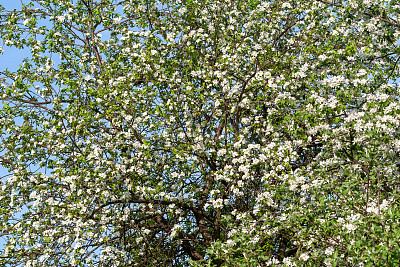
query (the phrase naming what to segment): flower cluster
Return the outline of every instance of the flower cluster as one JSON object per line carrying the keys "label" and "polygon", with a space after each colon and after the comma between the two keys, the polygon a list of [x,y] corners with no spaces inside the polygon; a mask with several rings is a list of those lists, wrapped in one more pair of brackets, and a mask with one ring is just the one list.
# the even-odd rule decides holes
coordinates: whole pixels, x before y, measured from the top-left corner
{"label": "flower cluster", "polygon": [[259,0],[253,1],[210,0],[202,1],[105,1],[33,0],[18,10],[8,11],[0,5],[2,24],[0,28],[1,52],[7,53],[10,47],[22,49],[29,55],[15,71],[0,69],[0,165],[9,171],[0,183],[0,235],[6,242],[0,249],[0,266],[189,266],[362,266],[367,263],[376,266],[398,266],[400,168],[400,111],[398,49],[400,9],[393,1],[292,1]]}

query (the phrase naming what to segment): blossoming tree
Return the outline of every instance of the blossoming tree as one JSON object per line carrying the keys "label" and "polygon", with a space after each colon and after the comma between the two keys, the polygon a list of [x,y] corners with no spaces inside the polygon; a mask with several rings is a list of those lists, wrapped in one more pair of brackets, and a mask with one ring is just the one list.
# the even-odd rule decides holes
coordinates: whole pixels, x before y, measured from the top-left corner
{"label": "blossoming tree", "polygon": [[120,0],[27,0],[20,10],[9,11],[0,6],[0,37],[6,52],[9,46],[31,51],[17,71],[1,70],[0,100],[1,165],[10,171],[0,186],[0,234],[6,240],[0,255],[1,266],[189,266],[392,266],[400,263],[399,191],[400,111],[398,84],[400,51],[397,41],[400,34],[400,7],[395,1],[355,0],[344,1],[212,0]]}

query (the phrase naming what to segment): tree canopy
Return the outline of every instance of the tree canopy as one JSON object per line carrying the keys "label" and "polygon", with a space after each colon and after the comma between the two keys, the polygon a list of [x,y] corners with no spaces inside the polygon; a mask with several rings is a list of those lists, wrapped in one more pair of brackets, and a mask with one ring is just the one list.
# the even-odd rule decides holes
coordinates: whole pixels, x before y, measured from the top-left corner
{"label": "tree canopy", "polygon": [[6,240],[0,254],[1,266],[353,266],[398,266],[400,262],[400,200],[400,136],[399,63],[400,7],[395,0],[288,0],[161,0],[26,0],[20,10],[7,10],[0,5],[0,39],[6,54],[9,46],[30,52],[16,71],[0,69],[0,164],[10,172],[0,183],[0,235]]}

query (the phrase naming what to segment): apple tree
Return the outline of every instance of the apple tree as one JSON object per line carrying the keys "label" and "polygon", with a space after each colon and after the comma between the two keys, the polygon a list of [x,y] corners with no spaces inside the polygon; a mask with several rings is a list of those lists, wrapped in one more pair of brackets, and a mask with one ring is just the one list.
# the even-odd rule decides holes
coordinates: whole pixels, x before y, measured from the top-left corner
{"label": "apple tree", "polygon": [[212,0],[118,0],[26,0],[19,10],[8,10],[0,5],[0,41],[5,54],[10,47],[21,49],[27,56],[16,71],[0,69],[0,164],[9,171],[0,184],[0,232],[5,244],[0,253],[0,263],[4,266],[193,266],[398,266],[400,259],[399,239],[400,141],[399,64],[400,7],[395,1],[355,0],[344,1]]}

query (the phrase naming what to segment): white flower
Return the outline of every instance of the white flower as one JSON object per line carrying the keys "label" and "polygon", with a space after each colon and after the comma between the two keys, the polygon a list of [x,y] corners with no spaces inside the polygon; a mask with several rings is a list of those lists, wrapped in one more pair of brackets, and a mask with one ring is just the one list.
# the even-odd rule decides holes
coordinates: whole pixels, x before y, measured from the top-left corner
{"label": "white flower", "polygon": [[221,149],[219,150],[218,150],[217,154],[218,156],[222,156],[226,154],[226,149]]}
{"label": "white flower", "polygon": [[333,247],[329,247],[325,250],[325,254],[329,256],[333,254],[334,250],[334,248]]}
{"label": "white flower", "polygon": [[226,241],[227,246],[231,246],[230,247],[235,245],[236,243],[234,240],[230,239]]}
{"label": "white flower", "polygon": [[324,79],[322,82],[322,84],[326,85],[332,88],[336,88],[337,87],[343,83],[345,83],[347,81],[346,78],[340,75],[338,76],[336,76]]}
{"label": "white flower", "polygon": [[178,10],[178,11],[181,15],[185,13],[187,11],[186,8],[183,7]]}
{"label": "white flower", "polygon": [[289,3],[283,3],[282,6],[282,8],[288,8],[288,9],[292,8],[291,4]]}
{"label": "white flower", "polygon": [[170,234],[171,237],[175,237],[177,234],[177,232],[181,230],[181,226],[177,224],[175,224]]}
{"label": "white flower", "polygon": [[318,55],[318,59],[322,61],[326,60],[328,57],[325,55],[320,55],[319,57]]}
{"label": "white flower", "polygon": [[144,5],[140,5],[139,7],[138,5],[138,9],[143,12],[147,11],[146,10],[146,7]]}
{"label": "white flower", "polygon": [[[236,235],[238,231],[236,229],[233,229],[228,233],[228,237],[231,237],[235,235],[235,233]],[[234,213],[233,214],[234,216]]]}
{"label": "white flower", "polygon": [[34,199],[36,199],[38,195],[36,191],[33,191],[29,196],[29,198]]}
{"label": "white flower", "polygon": [[370,206],[372,207],[368,207],[366,211],[370,213],[373,213],[378,214],[378,208],[374,206]]}
{"label": "white flower", "polygon": [[364,69],[360,69],[358,73],[355,75],[358,77],[363,76],[367,74],[367,71]]}
{"label": "white flower", "polygon": [[217,199],[213,201],[213,206],[214,208],[219,209],[223,207],[223,203],[224,203],[223,199]]}
{"label": "white flower", "polygon": [[146,230],[143,230],[143,233],[147,235],[148,234],[152,231],[148,229],[144,229]]}
{"label": "white flower", "polygon": [[291,262],[291,258],[287,257],[285,258],[284,258],[282,262],[284,262],[282,263],[289,267],[294,266],[296,266]]}
{"label": "white flower", "polygon": [[65,16],[58,16],[56,17],[59,22],[64,22],[65,18]]}
{"label": "white flower", "polygon": [[308,253],[304,253],[300,255],[299,259],[304,260],[302,261],[306,261],[310,258],[309,257]]}
{"label": "white flower", "polygon": [[387,209],[389,205],[389,201],[388,201],[385,199],[384,199],[381,204],[380,210],[381,209],[383,211]]}
{"label": "white flower", "polygon": [[171,32],[167,34],[167,37],[168,41],[173,42],[175,37],[174,33],[171,33]]}
{"label": "white flower", "polygon": [[348,233],[353,231],[357,229],[358,228],[354,225],[350,223],[346,224],[344,226],[346,229],[347,227]]}

